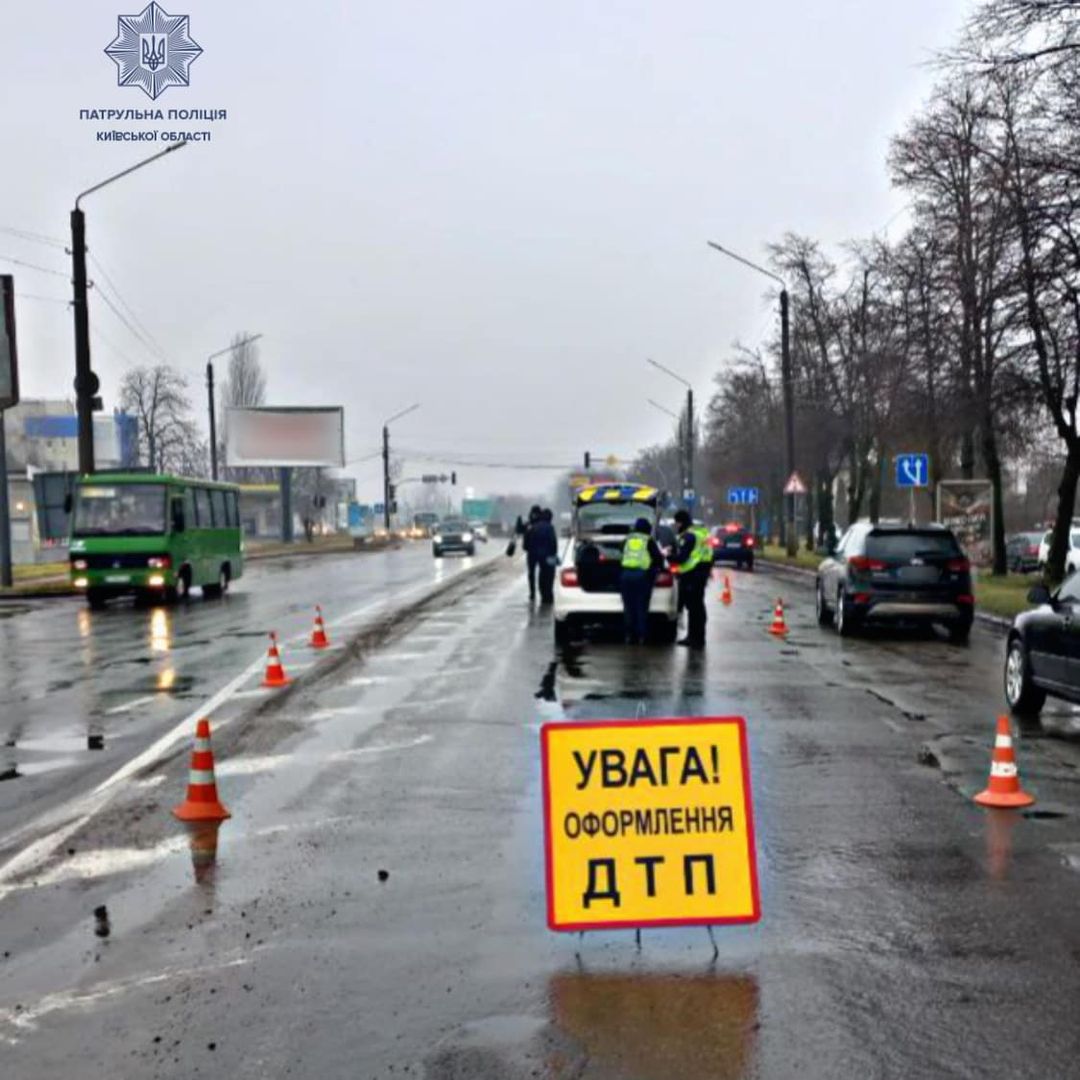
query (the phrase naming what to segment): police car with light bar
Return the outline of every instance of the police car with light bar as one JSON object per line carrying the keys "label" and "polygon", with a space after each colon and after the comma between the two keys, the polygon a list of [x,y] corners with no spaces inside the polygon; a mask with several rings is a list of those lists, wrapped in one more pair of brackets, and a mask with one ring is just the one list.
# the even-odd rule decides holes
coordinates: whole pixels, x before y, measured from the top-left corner
{"label": "police car with light bar", "polygon": [[[627,483],[603,483],[585,486],[575,492],[570,536],[559,557],[554,590],[554,622],[556,644],[565,644],[582,634],[587,626],[601,624],[622,625],[623,613],[620,585],[622,551],[625,540],[637,519],[644,517],[656,527],[659,521],[659,491],[652,486]],[[678,612],[677,592],[672,574],[666,568],[657,574],[649,609],[650,639],[672,644],[677,636]]]}

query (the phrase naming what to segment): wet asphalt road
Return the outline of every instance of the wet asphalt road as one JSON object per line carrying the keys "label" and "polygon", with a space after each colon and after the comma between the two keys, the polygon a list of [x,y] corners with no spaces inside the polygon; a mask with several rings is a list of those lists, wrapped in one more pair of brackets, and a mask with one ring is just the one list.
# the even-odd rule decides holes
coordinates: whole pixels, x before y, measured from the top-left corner
{"label": "wet asphalt road", "polygon": [[[5,1075],[24,1077],[246,1077],[611,1078],[1080,1077],[1077,783],[1080,755],[1072,710],[1056,708],[1017,741],[1023,781],[1040,799],[1029,816],[984,812],[968,798],[984,784],[1000,695],[1001,638],[979,628],[966,649],[920,635],[881,634],[850,642],[814,625],[810,588],[769,574],[734,575],[735,604],[726,610],[712,600],[707,654],[595,642],[554,655],[548,615],[529,609],[516,569],[498,563],[380,631],[284,696],[237,698],[223,706],[217,774],[233,817],[216,833],[186,836],[166,814],[183,791],[186,763],[180,754],[136,772],[111,804],[92,814],[48,857],[0,884],[0,1038]],[[545,930],[537,727],[550,718],[744,714],[750,739],[763,914],[759,925],[717,930],[718,959],[701,929],[646,930],[640,952],[630,932],[559,936]],[[784,592],[793,633],[782,643],[765,633],[776,592]],[[314,581],[332,571],[323,561],[307,570]]]}

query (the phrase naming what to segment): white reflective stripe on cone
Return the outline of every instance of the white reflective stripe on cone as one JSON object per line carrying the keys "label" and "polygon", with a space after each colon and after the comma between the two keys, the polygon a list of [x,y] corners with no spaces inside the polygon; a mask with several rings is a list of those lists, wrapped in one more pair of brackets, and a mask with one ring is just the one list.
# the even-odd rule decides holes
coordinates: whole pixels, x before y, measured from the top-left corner
{"label": "white reflective stripe on cone", "polygon": [[990,773],[991,777],[1006,778],[1015,778],[1018,774],[1016,763],[1004,762],[993,762],[991,768]]}
{"label": "white reflective stripe on cone", "polygon": [[196,770],[192,769],[189,774],[189,784],[192,786],[210,786],[215,784],[215,777],[213,771],[207,770]]}
{"label": "white reflective stripe on cone", "polygon": [[995,748],[1012,748],[1013,743],[1010,735],[997,735],[995,739]]}
{"label": "white reflective stripe on cone", "polygon": [[211,744],[210,739],[195,738],[194,749],[197,752],[207,752],[211,750]]}

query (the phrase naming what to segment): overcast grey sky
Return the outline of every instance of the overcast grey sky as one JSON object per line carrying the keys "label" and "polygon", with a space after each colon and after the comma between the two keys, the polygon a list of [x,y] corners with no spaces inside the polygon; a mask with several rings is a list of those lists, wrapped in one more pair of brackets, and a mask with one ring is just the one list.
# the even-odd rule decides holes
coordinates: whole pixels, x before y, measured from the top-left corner
{"label": "overcast grey sky", "polygon": [[[511,461],[579,461],[581,451],[626,453],[667,436],[671,423],[645,403],[649,396],[678,408],[681,388],[643,364],[650,355],[692,379],[704,400],[716,369],[736,338],[754,345],[771,329],[762,281],[706,249],[706,237],[760,259],[765,244],[790,228],[834,242],[880,230],[904,202],[889,189],[884,162],[888,139],[925,97],[935,76],[924,65],[932,49],[948,44],[970,4],[957,0],[784,0],[758,5],[728,0],[393,2],[162,0],[167,13],[190,15],[191,35],[205,51],[191,67],[191,86],[166,89],[157,108],[227,108],[209,144],[194,144],[87,200],[88,245],[126,302],[203,399],[202,362],[239,330],[259,331],[272,404],[344,404],[349,458],[375,451],[383,418],[418,400],[423,407],[394,429],[402,448]],[[143,108],[153,104],[137,89],[116,87],[115,66],[102,51],[116,33],[116,16],[142,11],[144,0],[37,0],[4,6],[0,90],[0,223],[65,240],[73,194],[154,150],[147,144],[95,142],[99,124],[78,120],[80,108]],[[63,303],[25,298],[17,306],[24,396],[67,396],[73,374],[72,318]],[[155,358],[100,301],[92,302],[94,364],[110,406],[126,365]],[[0,262],[25,297],[68,297],[65,252],[0,233],[0,252],[60,272],[60,277]],[[485,489],[532,489],[538,475],[458,468],[463,481]],[[376,495],[377,461],[355,467],[363,495]]]}

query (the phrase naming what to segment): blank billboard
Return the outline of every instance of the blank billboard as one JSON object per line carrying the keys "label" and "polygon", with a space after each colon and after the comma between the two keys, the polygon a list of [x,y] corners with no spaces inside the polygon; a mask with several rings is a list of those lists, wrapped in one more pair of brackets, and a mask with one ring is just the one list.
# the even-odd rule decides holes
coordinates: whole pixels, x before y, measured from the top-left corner
{"label": "blank billboard", "polygon": [[344,465],[344,432],[343,411],[342,407],[265,407],[261,408],[228,408],[226,418],[226,461],[229,466],[320,467],[340,467]]}

